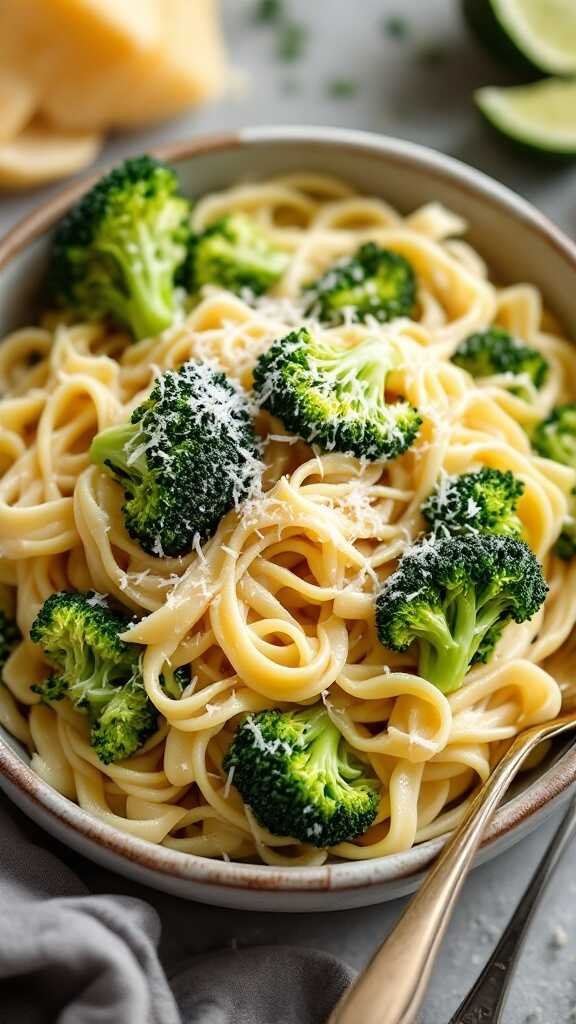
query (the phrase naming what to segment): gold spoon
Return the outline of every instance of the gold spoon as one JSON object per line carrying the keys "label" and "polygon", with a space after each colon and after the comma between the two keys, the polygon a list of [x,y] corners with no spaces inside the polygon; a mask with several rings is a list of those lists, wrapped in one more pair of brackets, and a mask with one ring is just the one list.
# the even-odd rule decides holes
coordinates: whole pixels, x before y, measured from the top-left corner
{"label": "gold spoon", "polygon": [[408,905],[395,926],[362,974],[344,995],[331,1014],[328,1024],[413,1024],[424,997],[431,971],[462,886],[486,828],[526,756],[541,742],[576,728],[576,710],[566,712],[547,723],[528,728],[519,734],[473,800],[461,824],[445,847],[420,888]]}

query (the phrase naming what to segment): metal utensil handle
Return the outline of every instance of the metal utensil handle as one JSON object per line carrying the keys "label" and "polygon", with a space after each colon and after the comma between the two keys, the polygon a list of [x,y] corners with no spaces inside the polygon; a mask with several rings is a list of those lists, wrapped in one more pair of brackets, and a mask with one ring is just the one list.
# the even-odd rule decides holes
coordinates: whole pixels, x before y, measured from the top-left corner
{"label": "metal utensil handle", "polygon": [[488,823],[526,756],[539,742],[576,726],[576,716],[572,714],[555,720],[547,726],[534,726],[518,736],[473,800],[463,821],[431,870],[392,931],[365,970],[336,1006],[327,1024],[403,1024],[413,1024],[422,1001],[435,958],[469,867]]}
{"label": "metal utensil handle", "polygon": [[501,1013],[520,953],[531,921],[548,883],[554,871],[576,832],[576,801],[573,801],[567,813],[555,834],[493,953],[470,992],[448,1024],[474,1024],[481,1020],[496,1024],[501,1020]]}

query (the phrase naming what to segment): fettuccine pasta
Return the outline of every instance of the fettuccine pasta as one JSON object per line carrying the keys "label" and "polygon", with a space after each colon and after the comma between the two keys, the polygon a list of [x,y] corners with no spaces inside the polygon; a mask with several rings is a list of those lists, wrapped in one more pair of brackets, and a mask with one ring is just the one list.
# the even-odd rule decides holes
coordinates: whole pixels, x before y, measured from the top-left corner
{"label": "fettuccine pasta", "polygon": [[[240,186],[203,198],[194,206],[193,223],[198,230],[228,211],[245,210],[257,219],[292,259],[280,283],[264,298],[252,300],[208,286],[187,318],[159,336],[130,345],[124,335],[98,323],[78,324],[48,316],[41,326],[16,330],[0,345],[0,545],[0,581],[14,603],[23,639],[6,663],[0,694],[0,722],[30,750],[34,770],[67,798],[121,831],[189,854],[228,859],[259,859],[267,864],[319,865],[329,856],[358,860],[394,853],[447,831],[457,823],[477,782],[486,778],[509,741],[520,729],[554,716],[560,708],[562,652],[576,618],[576,561],[563,562],[552,554],[576,480],[573,470],[534,455],[526,431],[556,403],[576,397],[574,350],[531,283],[502,287],[492,281],[481,257],[462,238],[466,224],[435,203],[404,217],[380,199],[363,197],[338,180],[303,174]],[[299,298],[303,286],[368,239],[407,257],[418,279],[417,315],[383,324],[347,322],[326,332],[353,344],[367,337],[395,338],[403,354],[397,389],[419,410],[424,422],[414,446],[396,460],[365,462],[337,452],[322,453],[286,433],[280,421],[261,411],[255,424],[265,443],[263,492],[226,515],[213,538],[181,559],[149,555],[125,532],[121,488],[88,459],[89,444],[97,431],[125,420],[145,396],[159,373],[196,357],[217,364],[249,391],[255,359],[273,342],[306,321]],[[419,508],[443,472],[453,474],[484,466],[513,471],[526,485],[519,507],[527,541],[542,564],[551,591],[542,610],[528,623],[508,625],[492,660],[469,671],[464,687],[448,697],[416,673],[413,653],[394,654],[379,645],[374,620],[374,594],[424,527]],[[349,744],[370,762],[382,785],[377,821],[359,838],[326,851],[266,832],[243,803],[221,761],[244,714],[322,699]],[[139,618],[123,638],[142,647],[145,689],[162,716],[162,725],[137,754],[124,763],[103,765],[88,742],[87,720],[66,701],[43,705],[31,687],[47,675],[40,649],[27,638],[31,623],[48,594],[67,589],[105,593]],[[529,404],[508,391],[499,379],[477,382],[448,360],[461,339],[496,322],[542,352],[552,368],[546,384]],[[191,667],[192,681],[178,701],[167,695],[159,680],[164,663]]]}

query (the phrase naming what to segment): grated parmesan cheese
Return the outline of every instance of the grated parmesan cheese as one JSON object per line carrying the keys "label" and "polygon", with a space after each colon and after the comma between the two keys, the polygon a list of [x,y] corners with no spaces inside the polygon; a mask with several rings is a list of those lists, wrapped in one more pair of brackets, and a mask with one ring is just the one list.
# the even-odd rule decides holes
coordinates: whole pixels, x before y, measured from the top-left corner
{"label": "grated parmesan cheese", "polygon": [[226,781],[223,792],[223,797],[226,801],[229,797],[235,771],[235,765],[232,765],[229,770],[227,776]]}

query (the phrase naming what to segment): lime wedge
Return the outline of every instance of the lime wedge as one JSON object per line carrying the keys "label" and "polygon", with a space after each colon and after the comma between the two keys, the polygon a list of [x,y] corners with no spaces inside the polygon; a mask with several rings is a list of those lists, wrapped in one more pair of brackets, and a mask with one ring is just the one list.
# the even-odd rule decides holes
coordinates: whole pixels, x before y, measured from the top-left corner
{"label": "lime wedge", "polygon": [[463,0],[463,9],[466,20],[484,45],[493,55],[502,59],[507,63],[525,70],[536,70],[544,74],[561,76],[576,74],[576,0]]}
{"label": "lime wedge", "polygon": [[540,152],[563,156],[576,156],[576,79],[546,79],[532,84],[512,87],[484,87],[475,92],[475,100],[482,113],[497,130],[507,137]]}

